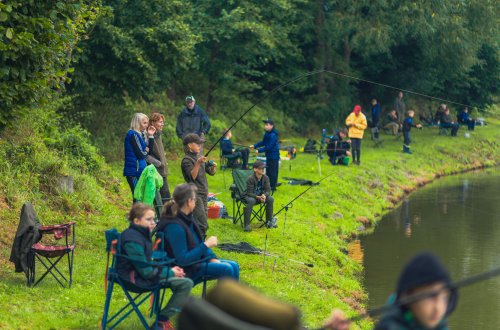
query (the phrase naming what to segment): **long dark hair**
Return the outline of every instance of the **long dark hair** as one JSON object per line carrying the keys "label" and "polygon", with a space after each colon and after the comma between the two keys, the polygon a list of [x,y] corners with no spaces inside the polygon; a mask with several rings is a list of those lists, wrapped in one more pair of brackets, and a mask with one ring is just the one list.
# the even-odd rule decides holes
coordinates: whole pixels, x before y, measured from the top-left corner
{"label": "long dark hair", "polygon": [[163,207],[163,211],[161,215],[162,218],[175,218],[179,209],[183,207],[191,198],[195,198],[197,190],[197,187],[193,184],[189,183],[185,183],[176,186],[173,193],[173,199],[165,203]]}

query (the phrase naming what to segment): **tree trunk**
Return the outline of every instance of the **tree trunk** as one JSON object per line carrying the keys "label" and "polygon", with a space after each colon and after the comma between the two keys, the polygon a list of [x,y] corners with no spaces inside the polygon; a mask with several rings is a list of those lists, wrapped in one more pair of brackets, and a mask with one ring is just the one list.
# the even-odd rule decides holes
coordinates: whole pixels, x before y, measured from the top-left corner
{"label": "tree trunk", "polygon": [[[316,69],[325,68],[325,46],[324,27],[325,17],[323,9],[323,0],[316,0],[316,6],[315,29],[317,41],[316,62],[317,66]],[[322,94],[325,90],[325,81],[323,72],[317,75],[317,83],[316,85],[318,94]]]}

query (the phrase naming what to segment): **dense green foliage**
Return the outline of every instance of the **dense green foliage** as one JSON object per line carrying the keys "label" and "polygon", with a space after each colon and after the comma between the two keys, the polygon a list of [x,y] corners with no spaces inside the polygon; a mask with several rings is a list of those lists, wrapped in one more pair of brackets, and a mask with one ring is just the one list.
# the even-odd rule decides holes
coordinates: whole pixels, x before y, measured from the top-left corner
{"label": "dense green foliage", "polygon": [[72,71],[71,65],[75,48],[98,14],[97,0],[48,1],[39,1],[31,0],[27,1],[8,0],[0,2],[0,127],[4,126],[20,112],[29,110],[47,102],[64,89],[68,81],[67,74]]}
{"label": "dense green foliage", "polygon": [[[268,95],[269,91],[288,80],[313,69],[324,69],[476,106],[481,109],[492,102],[492,96],[498,95],[499,61],[498,45],[500,5],[494,0],[405,2],[397,1],[331,1],[277,0],[262,2],[243,0],[216,2],[204,0],[178,1],[157,0],[153,1],[133,0],[125,2],[106,0],[107,15],[101,18],[89,39],[82,46],[84,51],[75,70],[72,92],[78,96],[70,114],[79,114],[78,121],[101,137],[123,132],[132,112],[137,109],[135,102],[143,100],[147,102],[168,98],[177,107],[160,110],[177,114],[186,95],[193,94],[212,117],[228,124],[257,100]],[[385,109],[391,106],[396,90],[322,72],[291,84],[260,105],[261,111],[279,118],[290,118],[286,126],[302,132],[319,124],[340,122],[355,103],[367,104],[372,97],[378,97]],[[419,109],[427,109],[429,105],[426,98],[408,95],[406,100]],[[103,114],[117,125],[112,128],[102,126]]]}

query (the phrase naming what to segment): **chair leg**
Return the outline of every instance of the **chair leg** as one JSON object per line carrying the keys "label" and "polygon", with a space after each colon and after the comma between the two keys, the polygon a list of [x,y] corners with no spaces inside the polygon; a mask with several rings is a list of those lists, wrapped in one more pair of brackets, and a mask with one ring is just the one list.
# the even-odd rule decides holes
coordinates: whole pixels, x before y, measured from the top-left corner
{"label": "chair leg", "polygon": [[105,303],[104,310],[101,323],[101,330],[105,330],[107,325],[109,309],[113,291],[114,281],[110,281],[107,292],[106,293],[106,298]]}
{"label": "chair leg", "polygon": [[57,278],[57,277],[52,271],[53,268],[67,283],[67,280],[61,272],[57,269],[56,264],[61,260],[64,255],[60,256],[53,264],[47,257],[46,259],[50,264],[50,268],[42,259],[42,258],[35,254],[36,257],[40,262],[47,270],[46,271],[39,280],[35,282],[33,286],[34,287],[39,283],[50,273],[63,288],[67,287]]}

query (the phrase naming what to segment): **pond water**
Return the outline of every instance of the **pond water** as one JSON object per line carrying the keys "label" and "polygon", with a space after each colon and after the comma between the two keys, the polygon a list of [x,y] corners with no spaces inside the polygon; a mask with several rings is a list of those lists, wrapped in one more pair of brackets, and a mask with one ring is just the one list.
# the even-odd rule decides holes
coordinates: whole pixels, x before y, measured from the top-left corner
{"label": "pond water", "polygon": [[[423,250],[434,252],[451,272],[454,281],[498,267],[500,267],[500,172],[497,168],[481,172],[471,173],[443,178],[413,193],[398,207],[384,217],[372,234],[361,237],[361,253],[365,269],[365,286],[369,295],[369,309],[384,304],[390,293],[394,291],[399,272],[406,262],[416,253]],[[500,329],[500,277],[489,280],[466,287],[459,291],[459,305],[450,318],[449,323],[451,329]]]}

